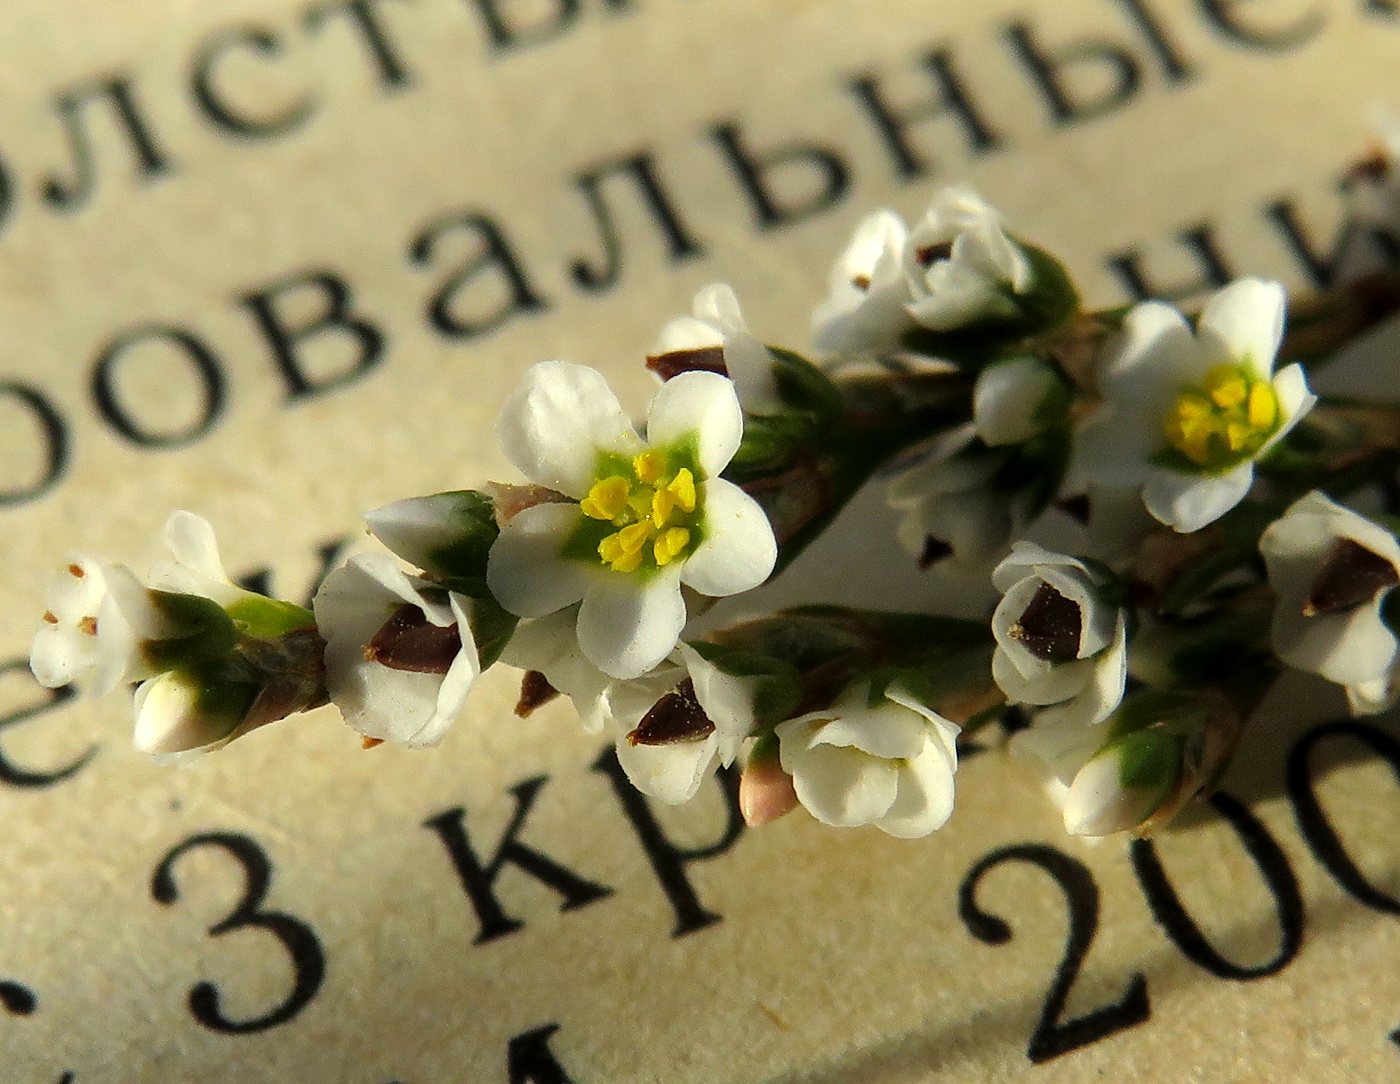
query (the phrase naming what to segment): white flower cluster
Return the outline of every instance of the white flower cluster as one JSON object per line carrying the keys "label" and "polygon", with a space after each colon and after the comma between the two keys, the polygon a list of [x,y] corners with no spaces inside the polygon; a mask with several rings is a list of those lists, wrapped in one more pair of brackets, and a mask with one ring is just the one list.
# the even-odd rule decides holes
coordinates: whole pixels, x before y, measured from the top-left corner
{"label": "white flower cluster", "polygon": [[[1247,277],[1218,290],[1194,319],[1162,301],[1089,314],[1059,263],[1008,232],[999,213],[967,187],[940,191],[913,227],[886,210],[861,221],[811,322],[821,361],[765,344],[750,329],[732,289],[715,283],[661,330],[646,365],[661,382],[637,426],[597,370],[558,360],[534,365],[501,409],[495,436],[521,480],[398,501],[366,514],[383,551],[359,555],[328,575],[308,610],[237,587],[224,572],[209,524],[187,512],[170,517],[164,537],[174,557],[145,576],[80,555],[60,570],[31,653],[34,675],[50,688],[79,683],[95,694],[136,682],[136,747],[163,754],[216,748],[250,729],[330,701],[365,743],[428,747],[442,741],[484,671],[499,661],[523,671],[520,715],[563,693],[589,733],[607,737],[628,780],[658,802],[688,802],[716,771],[738,768],[740,811],[756,825],[802,805],[818,823],[917,838],[944,826],[952,813],[961,734],[1004,721],[1011,750],[1042,761],[1070,833],[1149,832],[1221,775],[1270,677],[1287,664],[1342,686],[1355,713],[1378,712],[1400,700],[1400,652],[1392,590],[1400,583],[1400,543],[1384,515],[1369,519],[1331,497],[1389,479],[1400,410],[1347,404],[1344,425],[1311,391],[1295,344],[1285,344],[1286,298],[1280,284]],[[813,605],[724,624],[697,621],[714,600],[758,589],[816,538],[858,488],[883,470],[901,541],[925,566],[947,562],[1000,592],[988,621]],[[1051,506],[1088,520],[1079,555],[1050,549],[1024,537]],[[1372,187],[1394,185],[1393,162]]]}

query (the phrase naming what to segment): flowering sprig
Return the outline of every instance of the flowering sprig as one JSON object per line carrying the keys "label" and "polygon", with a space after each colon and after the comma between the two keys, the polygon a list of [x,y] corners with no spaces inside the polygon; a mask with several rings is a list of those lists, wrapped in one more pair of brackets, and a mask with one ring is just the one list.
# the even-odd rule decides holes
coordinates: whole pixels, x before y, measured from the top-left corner
{"label": "flowering sprig", "polygon": [[[1400,306],[1400,248],[1340,262],[1336,288],[1288,303],[1280,284],[1247,277],[1220,289],[1194,315],[1154,300],[1118,310],[1085,311],[1069,274],[970,188],[943,189],[912,225],[888,209],[860,222],[811,320],[817,358],[759,339],[730,287],[714,283],[662,327],[645,364],[660,384],[638,426],[595,369],[555,360],[531,368],[499,414],[497,440],[521,478],[393,502],[365,516],[383,550],[360,554],[327,576],[310,611],[239,588],[224,573],[209,524],[186,512],[172,516],[164,535],[174,557],[140,578],[125,567],[78,555],[60,568],[30,659],[39,681],[102,692],[135,682],[136,746],[156,754],[213,749],[260,725],[331,702],[366,745],[434,746],[448,734],[483,671],[499,663],[523,670],[518,715],[566,696],[586,730],[613,743],[624,774],[653,800],[688,802],[716,772],[738,770],[742,814],[757,825],[802,808],[826,825],[922,837],[952,817],[960,741],[1003,722],[1011,752],[1039,760],[1071,834],[1149,833],[1220,779],[1271,680],[1290,665],[1342,686],[1354,712],[1380,711],[1400,694],[1394,587],[1400,584],[1400,543],[1387,516],[1358,511],[1400,468],[1400,408],[1317,396],[1307,375]],[[876,475],[899,519],[894,533],[931,577],[954,571],[1000,595],[977,621],[934,614],[816,605],[756,613],[728,624],[704,616],[714,600],[746,593],[784,572]],[[1354,174],[1350,237],[1386,237],[1400,218],[1393,148]],[[1066,553],[1028,537],[1053,513]]]}

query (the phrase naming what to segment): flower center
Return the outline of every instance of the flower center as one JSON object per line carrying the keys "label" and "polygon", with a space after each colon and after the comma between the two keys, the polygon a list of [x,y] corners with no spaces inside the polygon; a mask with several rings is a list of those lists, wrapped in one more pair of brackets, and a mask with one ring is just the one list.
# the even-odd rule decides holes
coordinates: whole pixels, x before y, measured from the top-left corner
{"label": "flower center", "polygon": [[1180,452],[1193,464],[1211,471],[1226,470],[1255,457],[1280,426],[1279,400],[1271,384],[1243,365],[1222,364],[1211,369],[1201,386],[1185,386],[1179,394],[1163,421],[1164,434],[1170,446]]}
{"label": "flower center", "polygon": [[616,572],[634,572],[646,562],[659,569],[686,555],[698,541],[699,506],[695,475],[689,467],[674,465],[664,450],[650,449],[624,461],[613,460],[579,505],[584,516],[617,528],[603,536],[595,548],[598,559]]}

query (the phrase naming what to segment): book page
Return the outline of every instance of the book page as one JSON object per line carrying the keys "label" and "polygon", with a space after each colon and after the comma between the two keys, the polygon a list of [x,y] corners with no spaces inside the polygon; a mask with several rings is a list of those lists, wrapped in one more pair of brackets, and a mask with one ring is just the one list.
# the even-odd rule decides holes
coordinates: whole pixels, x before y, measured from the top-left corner
{"label": "book page", "polygon": [[[228,568],[267,591],[305,602],[328,566],[366,547],[361,512],[401,497],[515,478],[493,440],[494,413],[531,363],[557,357],[599,367],[638,413],[652,385],[641,363],[659,329],[707,282],[731,282],[762,339],[801,349],[830,264],[859,217],[882,205],[916,216],[937,184],[971,182],[1028,238],[1065,258],[1092,305],[1197,294],[1240,273],[1275,275],[1297,290],[1327,283],[1340,210],[1336,181],[1370,140],[1378,110],[1399,108],[1400,13],[1392,0],[878,0],[64,0],[12,0],[0,9],[0,530],[6,558],[0,597],[0,1079],[17,1084],[219,1081],[860,1084],[949,1081],[1380,1081],[1400,1073],[1400,738],[1394,720],[1345,721],[1341,696],[1299,676],[1279,683],[1216,800],[1152,841],[1069,839],[1033,771],[988,740],[963,758],[953,820],[922,841],[825,828],[800,811],[758,832],[741,829],[730,778],[679,809],[646,802],[561,703],[517,720],[515,672],[492,669],[440,748],[366,750],[330,707],[263,729],[197,762],[162,767],[132,751],[127,697],[86,701],[38,688],[26,666],[49,575],[72,552],[144,562],[169,510],[190,508],[215,524]],[[892,542],[865,545],[879,492],[858,497],[854,522],[736,610],[801,600],[976,611],[986,597],[914,570]]]}

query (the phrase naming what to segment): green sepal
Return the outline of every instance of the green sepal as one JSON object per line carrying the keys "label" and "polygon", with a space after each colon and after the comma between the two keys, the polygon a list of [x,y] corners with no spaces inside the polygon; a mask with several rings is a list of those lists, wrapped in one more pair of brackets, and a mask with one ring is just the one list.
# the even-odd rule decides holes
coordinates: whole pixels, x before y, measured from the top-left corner
{"label": "green sepal", "polygon": [[444,492],[433,496],[452,500],[451,519],[457,533],[451,541],[430,549],[417,557],[423,570],[450,583],[452,590],[478,598],[488,596],[485,579],[488,554],[500,532],[494,517],[494,507],[490,498],[474,490]]}
{"label": "green sepal", "polygon": [[518,623],[518,618],[504,609],[490,596],[472,598],[469,614],[470,632],[477,646],[480,667],[483,671],[498,660],[513,636]]}
{"label": "green sepal", "polygon": [[841,394],[822,370],[799,353],[769,345],[768,350],[772,360],[772,373],[785,409],[773,414],[745,414],[742,441],[728,468],[742,475],[766,467],[778,466],[790,460],[796,450],[817,440],[822,432],[838,421],[844,409]]}
{"label": "green sepal", "polygon": [[226,608],[226,612],[241,635],[257,639],[276,639],[288,633],[315,625],[315,617],[311,611],[288,601],[250,594]]}
{"label": "green sepal", "polygon": [[1119,780],[1124,790],[1160,790],[1164,798],[1180,778],[1185,744],[1182,738],[1161,729],[1149,728],[1129,734],[1112,743],[1109,748],[1118,760]]}
{"label": "green sepal", "polygon": [[140,646],[143,656],[154,667],[162,671],[186,668],[227,657],[237,647],[238,630],[233,619],[213,600],[204,596],[156,590],[147,591],[150,602],[166,621],[171,634],[161,639],[143,641]]}

